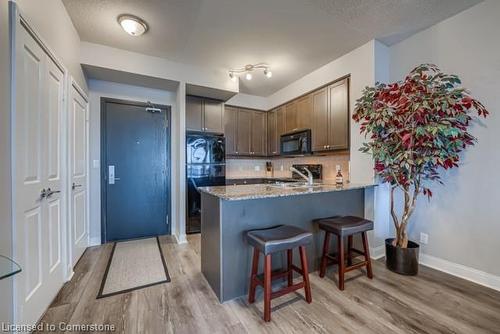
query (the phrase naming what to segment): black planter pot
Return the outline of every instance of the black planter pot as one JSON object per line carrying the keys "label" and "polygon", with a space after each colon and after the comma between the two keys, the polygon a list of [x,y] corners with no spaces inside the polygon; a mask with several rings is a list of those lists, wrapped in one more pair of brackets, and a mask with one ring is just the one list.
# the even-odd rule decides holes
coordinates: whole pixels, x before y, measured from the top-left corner
{"label": "black planter pot", "polygon": [[418,272],[419,246],[416,242],[408,241],[408,247],[404,248],[393,246],[392,243],[394,239],[390,238],[385,240],[386,256],[386,267],[390,270],[399,274],[406,275],[417,275]]}

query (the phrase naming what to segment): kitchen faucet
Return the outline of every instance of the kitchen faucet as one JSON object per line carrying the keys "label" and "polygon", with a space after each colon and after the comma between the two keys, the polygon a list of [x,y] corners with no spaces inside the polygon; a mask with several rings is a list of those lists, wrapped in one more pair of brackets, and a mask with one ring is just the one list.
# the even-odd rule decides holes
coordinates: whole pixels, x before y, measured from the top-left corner
{"label": "kitchen faucet", "polygon": [[313,175],[308,168],[304,167],[303,168],[307,173],[308,174],[307,176],[297,169],[291,165],[290,170],[291,171],[296,173],[307,181],[307,185],[312,186],[313,184]]}

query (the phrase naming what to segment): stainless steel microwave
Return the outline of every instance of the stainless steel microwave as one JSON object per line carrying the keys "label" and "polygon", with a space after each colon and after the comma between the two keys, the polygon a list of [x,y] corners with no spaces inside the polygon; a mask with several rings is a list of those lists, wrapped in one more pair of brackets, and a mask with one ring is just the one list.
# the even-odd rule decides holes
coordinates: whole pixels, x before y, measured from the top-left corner
{"label": "stainless steel microwave", "polygon": [[280,147],[281,155],[306,155],[311,154],[311,130],[307,129],[281,135],[280,140]]}

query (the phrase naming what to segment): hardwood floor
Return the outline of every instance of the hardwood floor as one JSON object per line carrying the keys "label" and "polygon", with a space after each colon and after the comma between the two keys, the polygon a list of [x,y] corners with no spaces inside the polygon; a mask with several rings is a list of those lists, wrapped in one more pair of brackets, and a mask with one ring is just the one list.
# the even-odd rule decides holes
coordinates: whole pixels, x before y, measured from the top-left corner
{"label": "hardwood floor", "polygon": [[189,244],[178,245],[170,237],[161,237],[161,243],[172,282],[97,300],[96,297],[111,249],[111,244],[89,248],[75,268],[75,275],[63,288],[43,317],[42,322],[53,324],[64,322],[70,324],[112,324],[116,326],[116,333],[325,333],[500,333],[500,292],[495,291],[423,266],[417,277],[406,277],[395,274],[385,269],[383,262],[375,261],[373,267],[374,279],[370,280],[356,270],[346,275],[345,291],[340,292],[332,280],[333,272],[329,270],[325,279],[320,279],[317,272],[310,274],[313,300],[312,304],[307,304],[303,298],[302,291],[273,300],[272,322],[263,323],[262,289],[258,288],[257,302],[251,305],[243,298],[220,304],[200,271],[199,236],[188,236]]}

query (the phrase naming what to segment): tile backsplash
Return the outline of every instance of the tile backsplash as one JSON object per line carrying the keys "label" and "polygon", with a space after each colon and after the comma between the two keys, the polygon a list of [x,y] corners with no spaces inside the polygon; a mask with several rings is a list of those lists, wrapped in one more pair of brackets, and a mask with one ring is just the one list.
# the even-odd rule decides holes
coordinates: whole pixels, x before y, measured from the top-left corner
{"label": "tile backsplash", "polygon": [[[348,180],[349,153],[344,154],[323,156],[313,156],[289,158],[259,159],[226,159],[226,179],[245,178],[255,178],[268,176],[279,177],[291,177],[291,173],[288,169],[294,164],[321,164],[323,168],[323,180],[334,180],[336,173],[336,166],[340,165],[344,179]],[[266,161],[271,161],[273,166],[273,175],[266,174]]]}

